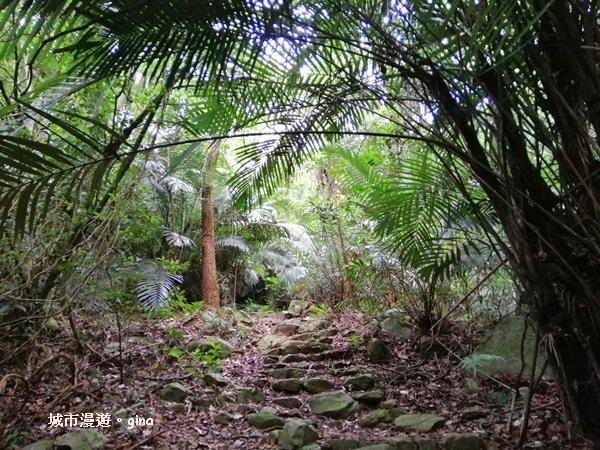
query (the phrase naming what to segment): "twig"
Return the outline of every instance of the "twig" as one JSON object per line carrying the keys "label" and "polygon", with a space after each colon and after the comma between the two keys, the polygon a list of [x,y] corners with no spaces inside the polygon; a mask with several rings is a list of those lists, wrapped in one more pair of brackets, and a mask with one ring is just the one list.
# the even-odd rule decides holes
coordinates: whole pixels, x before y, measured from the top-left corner
{"label": "twig", "polygon": [[548,408],[560,403],[560,400],[555,400],[553,401],[548,403],[535,406],[530,409],[530,412],[536,411],[542,409]]}
{"label": "twig", "polygon": [[[223,440],[245,439],[262,439],[266,436],[262,435],[256,434],[251,434],[249,435],[244,435],[222,436],[212,436],[213,438]],[[281,429],[281,427],[280,427],[276,428],[272,428],[276,430]],[[264,431],[268,431],[270,429],[268,429]]]}
{"label": "twig", "polygon": [[511,404],[509,413],[508,418],[506,430],[507,433],[510,433],[512,429],[512,418],[514,410],[515,400],[516,400],[517,392],[513,390],[512,395]]}
{"label": "twig", "polygon": [[533,356],[531,370],[531,375],[529,383],[529,390],[523,413],[523,420],[521,427],[517,449],[522,449],[527,435],[527,430],[530,416],[532,399],[536,388],[537,387],[536,372],[537,359],[539,351],[540,337],[539,326],[536,330],[535,350]]}
{"label": "twig", "polygon": [[117,450],[133,450],[138,448],[153,440],[156,437],[163,433],[166,430],[162,430],[155,433],[154,433],[145,439],[137,443],[130,447],[128,447],[122,446],[117,448]]}
{"label": "twig", "polygon": [[85,384],[81,382],[75,385],[68,386],[62,390],[52,402],[43,409],[43,414],[39,414],[39,416],[46,416],[48,412],[52,410],[61,400],[73,391],[78,388]]}
{"label": "twig", "polygon": [[497,271],[509,260],[505,258],[491,271],[481,280],[458,302],[441,318],[433,325],[431,326],[430,330],[435,330],[436,327],[447,318],[463,303],[484,283]]}

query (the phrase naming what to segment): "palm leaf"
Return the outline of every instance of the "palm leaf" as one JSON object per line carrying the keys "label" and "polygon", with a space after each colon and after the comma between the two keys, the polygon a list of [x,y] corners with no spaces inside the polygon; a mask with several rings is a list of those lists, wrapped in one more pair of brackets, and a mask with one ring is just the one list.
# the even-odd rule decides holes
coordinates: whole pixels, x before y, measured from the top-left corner
{"label": "palm leaf", "polygon": [[243,238],[232,236],[227,237],[223,237],[216,239],[215,246],[224,248],[233,249],[243,253],[250,253],[250,248]]}
{"label": "palm leaf", "polygon": [[169,245],[176,247],[190,247],[195,246],[194,241],[188,237],[170,230],[163,230],[163,236]]}
{"label": "palm leaf", "polygon": [[139,301],[141,305],[150,310],[154,310],[167,304],[171,290],[175,288],[183,282],[183,277],[180,275],[174,275],[163,272],[159,272],[154,276],[148,277],[139,282],[136,289]]}

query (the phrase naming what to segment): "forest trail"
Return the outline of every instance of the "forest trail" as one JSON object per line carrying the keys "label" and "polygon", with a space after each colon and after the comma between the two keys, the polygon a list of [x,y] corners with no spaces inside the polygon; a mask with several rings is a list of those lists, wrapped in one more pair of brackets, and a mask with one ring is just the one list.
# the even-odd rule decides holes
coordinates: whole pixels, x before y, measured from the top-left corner
{"label": "forest trail", "polygon": [[[333,450],[466,450],[511,448],[518,438],[520,413],[524,398],[509,391],[515,380],[468,379],[458,360],[470,346],[464,329],[449,328],[439,342],[418,336],[398,320],[386,316],[368,317],[358,312],[338,314],[292,312],[247,314],[227,309],[219,314],[205,312],[194,318],[167,318],[150,322],[145,319],[128,323],[123,333],[123,383],[120,377],[118,339],[114,327],[94,328],[90,319],[80,324],[89,342],[105,342],[103,348],[73,359],[70,365],[46,371],[55,375],[51,380],[44,375],[35,387],[38,398],[30,397],[19,413],[21,425],[38,443],[23,448],[29,450],[51,449],[53,444],[73,449],[195,449],[228,450],[236,449]],[[528,448],[570,448],[565,435],[554,383],[545,380],[535,398]],[[60,331],[51,345],[53,354],[63,356],[68,332]],[[86,415],[104,414],[108,426],[82,426]],[[47,416],[71,417],[70,426],[51,426]],[[73,366],[77,372],[73,383]]]}

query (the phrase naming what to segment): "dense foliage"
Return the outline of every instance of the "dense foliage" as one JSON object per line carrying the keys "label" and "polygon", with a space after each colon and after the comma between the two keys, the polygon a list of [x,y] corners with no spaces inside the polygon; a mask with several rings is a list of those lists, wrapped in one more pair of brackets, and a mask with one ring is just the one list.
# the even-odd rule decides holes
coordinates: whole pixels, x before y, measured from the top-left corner
{"label": "dense foliage", "polygon": [[[221,297],[232,301],[258,286],[269,296],[310,272],[317,271],[315,292],[335,306],[351,299],[416,298],[422,326],[431,328],[451,308],[440,300],[443,291],[469,293],[483,281],[496,281],[481,294],[506,285],[507,275],[497,269],[509,261],[562,384],[574,425],[596,440],[600,434],[599,311],[597,303],[600,220],[598,202],[598,95],[600,88],[598,11],[595,2],[545,1],[432,2],[428,1],[229,1],[102,2],[73,0],[32,2],[15,0],[2,2],[2,134],[0,138],[0,223],[3,233],[3,314],[15,323],[9,309],[26,310],[30,317],[73,311],[73,300],[103,268],[137,257],[163,259],[140,286],[146,306],[163,304],[188,269],[198,273],[198,247],[202,247],[203,298],[208,275],[220,273]],[[284,210],[266,209],[267,200],[284,204],[280,190],[287,182],[290,189],[312,188]],[[215,247],[221,248],[223,260],[216,264]],[[220,211],[212,193],[225,199]],[[292,218],[281,224],[274,211]],[[304,229],[289,225],[296,219]]]}

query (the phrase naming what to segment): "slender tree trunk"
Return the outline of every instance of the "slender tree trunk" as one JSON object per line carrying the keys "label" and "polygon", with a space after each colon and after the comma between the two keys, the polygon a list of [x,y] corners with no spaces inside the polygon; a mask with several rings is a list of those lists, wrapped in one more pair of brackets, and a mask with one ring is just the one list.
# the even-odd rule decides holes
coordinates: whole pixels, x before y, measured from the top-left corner
{"label": "slender tree trunk", "polygon": [[341,292],[342,296],[341,302],[351,298],[354,294],[352,282],[348,274],[349,272],[351,262],[349,257],[347,248],[346,246],[344,234],[341,222],[338,216],[335,220],[336,220],[336,226],[337,234],[339,242],[343,265],[343,270],[344,276],[342,282]]}
{"label": "slender tree trunk", "polygon": [[210,147],[205,165],[204,174],[204,179],[202,189],[202,220],[201,227],[202,235],[201,252],[202,256],[201,271],[202,298],[207,305],[214,308],[220,308],[220,299],[217,275],[215,244],[215,235],[213,194],[212,187],[216,165],[219,154],[219,144],[217,142]]}

